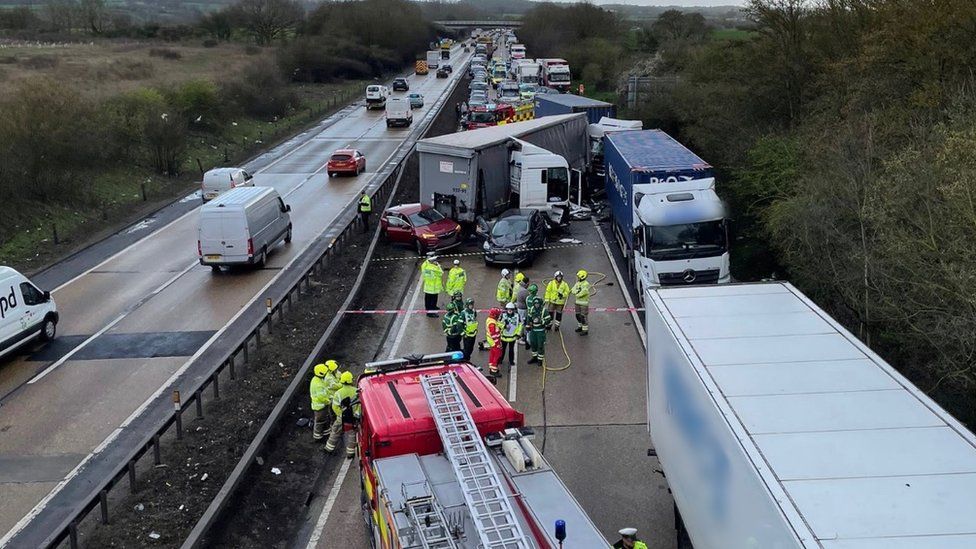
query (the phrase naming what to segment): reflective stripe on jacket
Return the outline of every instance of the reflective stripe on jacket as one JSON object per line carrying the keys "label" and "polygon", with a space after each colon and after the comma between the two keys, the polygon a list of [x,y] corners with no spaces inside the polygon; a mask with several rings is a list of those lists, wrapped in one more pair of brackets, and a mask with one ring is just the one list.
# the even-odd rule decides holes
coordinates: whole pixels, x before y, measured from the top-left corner
{"label": "reflective stripe on jacket", "polygon": [[328,383],[324,377],[313,376],[310,382],[309,390],[311,401],[311,409],[314,411],[318,411],[324,409],[326,405],[330,404],[330,400],[327,395]]}
{"label": "reflective stripe on jacket", "polygon": [[575,297],[575,303],[579,305],[588,305],[590,296],[590,282],[583,280],[578,282],[572,287],[571,292]]}
{"label": "reflective stripe on jacket", "polygon": [[426,259],[421,267],[421,271],[424,284],[424,292],[430,294],[440,293],[443,287],[442,282],[443,271],[441,267]]}
{"label": "reflective stripe on jacket", "polygon": [[[341,384],[336,390],[332,400],[332,408],[337,417],[343,417],[343,422],[349,422],[343,415],[343,411],[349,411],[349,405],[356,397],[357,393],[356,388],[352,385]],[[354,415],[358,416],[358,404],[353,407],[352,411]]]}
{"label": "reflective stripe on jacket", "polygon": [[497,341],[500,337],[499,321],[490,317],[486,319],[486,341],[489,347],[495,347],[498,343]]}
{"label": "reflective stripe on jacket", "polygon": [[496,298],[499,303],[507,303],[512,301],[512,292],[513,288],[511,280],[502,277],[498,284],[496,292]]}
{"label": "reflective stripe on jacket", "polygon": [[554,303],[558,305],[563,305],[566,303],[570,290],[568,283],[565,282],[565,280],[560,283],[553,279],[548,283],[545,291],[544,300],[547,302]]}
{"label": "reflective stripe on jacket", "polygon": [[456,313],[448,313],[444,315],[442,322],[443,333],[448,336],[459,336],[463,334],[464,330],[464,323],[460,314]]}
{"label": "reflective stripe on jacket", "polygon": [[371,213],[371,198],[367,195],[363,195],[359,201],[359,212]]}
{"label": "reflective stripe on jacket", "polygon": [[465,309],[462,314],[465,325],[465,337],[476,337],[478,331],[477,312],[473,310]]}
{"label": "reflective stripe on jacket", "polygon": [[514,341],[520,337],[522,329],[521,320],[517,313],[510,313],[512,314],[506,313],[501,316],[502,329],[501,340],[505,342],[510,342]]}

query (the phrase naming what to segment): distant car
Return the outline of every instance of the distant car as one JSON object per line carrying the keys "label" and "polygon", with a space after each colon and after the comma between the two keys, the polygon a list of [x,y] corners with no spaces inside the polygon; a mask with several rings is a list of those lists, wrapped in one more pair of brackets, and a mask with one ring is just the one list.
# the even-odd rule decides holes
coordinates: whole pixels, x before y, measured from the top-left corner
{"label": "distant car", "polygon": [[247,186],[254,186],[253,176],[240,168],[231,168],[215,168],[208,171],[204,174],[201,186],[202,200],[205,203],[216,198],[222,193],[238,187]]}
{"label": "distant car", "polygon": [[544,86],[537,86],[535,90],[535,95],[552,94],[560,94],[559,90],[550,87]]}
{"label": "distant car", "polygon": [[409,91],[409,84],[405,78],[396,78],[393,82],[392,87],[393,91]]}
{"label": "distant car", "polygon": [[332,155],[328,161],[326,167],[327,172],[330,177],[334,177],[340,173],[344,173],[354,175],[358,175],[366,170],[366,158],[358,149],[338,149]]}
{"label": "distant car", "polygon": [[519,265],[532,263],[546,243],[547,227],[544,214],[538,210],[524,209],[511,209],[504,212],[490,225],[483,219],[479,219],[479,233],[486,237],[483,245],[484,260],[487,265],[498,263]]}
{"label": "distant car", "polygon": [[469,83],[469,90],[473,91],[478,90],[487,92],[489,88],[488,84],[482,81],[474,80]]}
{"label": "distant car", "polygon": [[436,72],[436,77],[439,78],[448,78],[450,74],[450,72],[443,68],[439,68]]}
{"label": "distant car", "polygon": [[454,72],[453,71],[453,68],[451,64],[445,64],[447,63],[440,65],[440,68],[445,70],[450,73]]}
{"label": "distant car", "polygon": [[446,217],[436,210],[429,206],[414,203],[395,206],[384,211],[380,218],[380,225],[381,233],[391,242],[405,244],[414,248],[421,256],[429,251],[443,249],[457,245],[462,241],[461,228],[458,223]]}
{"label": "distant car", "polygon": [[521,84],[519,87],[519,95],[521,99],[526,100],[531,100],[535,97],[536,93],[536,87],[534,84],[530,84]]}
{"label": "distant car", "polygon": [[486,96],[471,96],[468,101],[469,108],[477,106],[486,106],[488,103]]}
{"label": "distant car", "polygon": [[422,94],[418,93],[410,93],[408,97],[411,108],[420,108],[424,106],[424,98]]}

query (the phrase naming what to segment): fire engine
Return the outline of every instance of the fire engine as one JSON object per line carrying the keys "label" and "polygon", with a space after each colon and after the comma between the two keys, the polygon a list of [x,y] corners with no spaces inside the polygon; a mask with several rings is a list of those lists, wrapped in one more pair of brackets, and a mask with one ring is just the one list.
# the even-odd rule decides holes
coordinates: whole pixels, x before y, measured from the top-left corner
{"label": "fire engine", "polygon": [[484,106],[477,106],[471,107],[463,124],[464,129],[475,129],[498,125],[514,121],[516,113],[514,107],[508,104],[489,104]]}
{"label": "fire engine", "polygon": [[608,543],[533,443],[533,431],[525,427],[523,414],[515,410],[475,366],[461,361],[462,353],[440,353],[367,364],[358,384],[362,416],[358,437],[364,517],[372,537],[372,546],[384,549],[445,548],[563,549],[608,547]]}

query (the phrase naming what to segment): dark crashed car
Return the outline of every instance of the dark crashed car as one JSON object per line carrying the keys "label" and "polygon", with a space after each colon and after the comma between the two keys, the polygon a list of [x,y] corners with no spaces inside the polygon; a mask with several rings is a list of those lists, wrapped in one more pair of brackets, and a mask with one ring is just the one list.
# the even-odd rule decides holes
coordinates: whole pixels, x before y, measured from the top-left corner
{"label": "dark crashed car", "polygon": [[484,260],[487,265],[498,264],[531,265],[546,243],[547,227],[544,214],[538,210],[524,209],[511,209],[504,212],[490,225],[482,219],[479,222],[479,233],[486,238],[483,245]]}

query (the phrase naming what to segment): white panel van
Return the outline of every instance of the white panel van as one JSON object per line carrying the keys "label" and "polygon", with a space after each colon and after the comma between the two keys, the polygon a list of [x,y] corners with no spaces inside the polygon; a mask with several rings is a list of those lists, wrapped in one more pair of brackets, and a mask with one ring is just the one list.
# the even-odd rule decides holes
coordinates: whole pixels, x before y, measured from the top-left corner
{"label": "white panel van", "polygon": [[229,168],[217,168],[207,171],[204,175],[201,187],[202,197],[204,203],[214,199],[222,193],[238,187],[247,186],[253,186],[253,176],[241,168]]}
{"label": "white panel van", "polygon": [[291,207],[285,204],[275,189],[270,187],[242,187],[228,192],[203,206],[200,211],[198,230],[198,253],[201,264],[211,266],[216,273],[221,266],[244,265],[254,265],[263,266],[268,254],[281,240],[290,244],[292,237],[292,225],[289,214]]}
{"label": "white panel van", "polygon": [[38,337],[45,341],[53,340],[56,335],[56,328],[59,318],[56,305],[49,292],[40,290],[24,276],[12,268],[0,265],[0,357],[7,354]]}
{"label": "white panel van", "polygon": [[395,97],[387,100],[385,111],[386,124],[388,128],[395,126],[405,127],[410,126],[413,120],[413,113],[408,99],[401,97]]}

